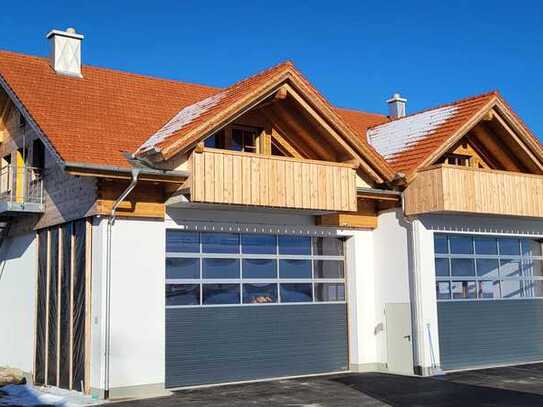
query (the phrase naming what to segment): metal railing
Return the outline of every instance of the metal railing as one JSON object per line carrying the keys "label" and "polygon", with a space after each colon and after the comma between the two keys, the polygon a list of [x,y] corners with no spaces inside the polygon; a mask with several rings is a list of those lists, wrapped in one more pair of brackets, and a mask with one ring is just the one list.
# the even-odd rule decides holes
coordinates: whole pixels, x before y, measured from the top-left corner
{"label": "metal railing", "polygon": [[11,204],[23,205],[27,203],[41,205],[43,204],[43,170],[37,168],[26,166],[7,165],[0,169],[0,202],[5,202]]}

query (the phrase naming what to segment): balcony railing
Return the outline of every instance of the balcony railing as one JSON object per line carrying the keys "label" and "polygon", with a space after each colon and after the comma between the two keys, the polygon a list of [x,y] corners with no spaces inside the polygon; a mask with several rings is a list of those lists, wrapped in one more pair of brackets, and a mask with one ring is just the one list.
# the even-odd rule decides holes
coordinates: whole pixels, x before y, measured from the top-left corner
{"label": "balcony railing", "polygon": [[446,165],[439,165],[420,171],[405,192],[405,211],[407,215],[414,215],[428,213],[462,213],[533,217],[543,217],[543,176],[537,175]]}
{"label": "balcony railing", "polygon": [[356,173],[351,165],[340,163],[245,153],[214,149],[206,149],[202,152],[194,152],[191,161],[192,178],[191,189],[191,202],[287,208],[339,212],[357,211],[356,184]]}
{"label": "balcony railing", "polygon": [[42,170],[37,168],[25,166],[8,165],[0,168],[0,212],[42,212],[44,207],[44,198]]}

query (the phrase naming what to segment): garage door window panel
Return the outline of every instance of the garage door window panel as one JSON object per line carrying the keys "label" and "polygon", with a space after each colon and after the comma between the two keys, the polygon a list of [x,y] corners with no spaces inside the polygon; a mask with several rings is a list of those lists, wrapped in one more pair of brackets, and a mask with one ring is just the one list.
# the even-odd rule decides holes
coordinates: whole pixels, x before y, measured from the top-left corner
{"label": "garage door window panel", "polygon": [[[541,249],[541,240],[524,238],[450,234],[434,233],[434,240],[436,289],[436,298],[441,301],[456,300],[541,298],[543,293],[540,288],[543,284],[543,260]],[[450,296],[446,293],[450,288]]]}
{"label": "garage door window panel", "polygon": [[203,304],[210,305],[240,304],[240,288],[239,284],[203,284]]}
{"label": "garage door window panel", "polygon": [[173,230],[167,231],[166,238],[174,241],[166,243],[166,303],[168,307],[290,304],[295,303],[345,302],[345,268],[343,242],[341,238],[281,235],[191,232]]}
{"label": "garage door window panel", "polygon": [[222,258],[203,258],[202,263],[202,267],[203,279],[240,279],[240,259]]}

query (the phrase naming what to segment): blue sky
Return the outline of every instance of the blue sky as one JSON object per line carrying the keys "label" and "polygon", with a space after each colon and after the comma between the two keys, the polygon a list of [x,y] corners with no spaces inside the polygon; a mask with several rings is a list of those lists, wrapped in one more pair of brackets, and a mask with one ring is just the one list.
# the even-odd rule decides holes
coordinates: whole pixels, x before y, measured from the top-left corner
{"label": "blue sky", "polygon": [[184,1],[180,0],[130,1],[33,1],[4,2],[0,16],[0,48],[38,55],[47,55],[45,33],[50,29],[72,26],[85,35],[83,57],[85,63],[185,81],[223,86],[286,59],[291,59],[316,87],[335,105],[376,112],[386,112],[385,99],[398,90],[407,98],[409,112],[495,89],[499,89],[514,109],[541,138],[543,133],[543,3],[539,1],[383,1],[379,2],[345,1]]}

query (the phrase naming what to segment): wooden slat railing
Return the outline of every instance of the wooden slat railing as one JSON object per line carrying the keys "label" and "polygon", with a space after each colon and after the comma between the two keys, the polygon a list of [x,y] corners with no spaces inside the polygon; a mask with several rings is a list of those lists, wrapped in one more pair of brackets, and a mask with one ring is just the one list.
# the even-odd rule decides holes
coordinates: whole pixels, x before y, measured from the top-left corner
{"label": "wooden slat railing", "polygon": [[407,215],[413,215],[436,212],[450,212],[534,217],[543,217],[543,176],[455,166],[442,165],[429,168],[419,172],[414,180],[405,191],[405,211]]}
{"label": "wooden slat railing", "polygon": [[276,156],[268,156],[214,149],[206,149],[202,152],[193,152],[191,159],[191,201],[206,203],[229,204],[337,211],[357,211],[356,192],[356,171],[348,164],[298,159]]}

